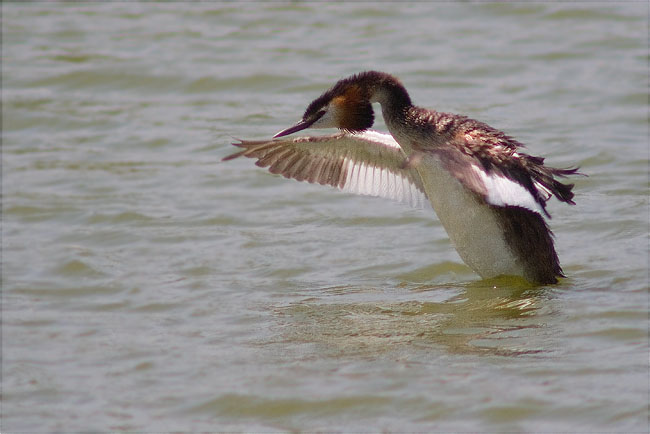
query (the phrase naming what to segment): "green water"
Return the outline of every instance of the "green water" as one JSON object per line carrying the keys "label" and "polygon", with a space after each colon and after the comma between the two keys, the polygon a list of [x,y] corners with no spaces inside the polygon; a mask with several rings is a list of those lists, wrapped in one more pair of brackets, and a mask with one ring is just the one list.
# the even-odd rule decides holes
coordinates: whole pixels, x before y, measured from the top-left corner
{"label": "green water", "polygon": [[[648,430],[649,377],[648,346],[648,6],[632,3],[429,4],[211,3],[2,4],[2,432],[152,431],[577,432],[644,432]],[[576,206],[549,203],[558,252],[568,278],[554,286],[534,288],[506,279],[482,282],[457,256],[433,212],[274,177],[245,159],[220,164],[234,138],[263,139],[296,122],[309,102],[341,77],[370,68],[398,74],[418,105],[469,115],[508,132],[555,166],[579,165],[589,177],[575,179]]]}

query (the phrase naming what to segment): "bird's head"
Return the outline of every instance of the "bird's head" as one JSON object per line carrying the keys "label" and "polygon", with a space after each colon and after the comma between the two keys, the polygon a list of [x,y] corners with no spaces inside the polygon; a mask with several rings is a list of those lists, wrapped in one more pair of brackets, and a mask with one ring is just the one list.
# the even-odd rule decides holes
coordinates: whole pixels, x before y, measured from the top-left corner
{"label": "bird's head", "polygon": [[370,100],[370,88],[357,75],[339,81],[334,86],[312,102],[307,108],[301,120],[296,124],[277,133],[274,138],[285,136],[309,128],[336,128],[351,132],[360,132],[372,127],[374,120],[374,114]]}

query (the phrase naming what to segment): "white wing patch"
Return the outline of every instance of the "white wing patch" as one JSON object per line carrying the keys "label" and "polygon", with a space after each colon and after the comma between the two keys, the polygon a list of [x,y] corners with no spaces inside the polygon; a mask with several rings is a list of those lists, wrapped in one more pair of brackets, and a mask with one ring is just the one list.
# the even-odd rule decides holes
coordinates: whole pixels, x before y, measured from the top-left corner
{"label": "white wing patch", "polygon": [[346,158],[347,174],[345,183],[341,188],[341,190],[351,193],[362,195],[366,195],[396,200],[416,208],[423,208],[428,202],[427,197],[405,176],[382,167],[369,166],[365,163]]}
{"label": "white wing patch", "polygon": [[552,196],[552,192],[547,188],[540,183],[538,182],[534,182],[534,185],[538,191],[542,196],[543,197],[545,202],[549,200]]}
{"label": "white wing patch", "polygon": [[487,191],[487,202],[496,206],[514,206],[526,208],[543,216],[545,215],[544,211],[542,207],[528,190],[516,182],[498,174],[492,173],[487,173],[479,167],[472,165],[472,169],[479,175]]}
{"label": "white wing patch", "polygon": [[380,143],[386,146],[398,149],[401,149],[400,145],[396,142],[392,135],[384,133],[379,132],[374,130],[368,130],[358,133],[351,133],[350,135],[361,139]]}

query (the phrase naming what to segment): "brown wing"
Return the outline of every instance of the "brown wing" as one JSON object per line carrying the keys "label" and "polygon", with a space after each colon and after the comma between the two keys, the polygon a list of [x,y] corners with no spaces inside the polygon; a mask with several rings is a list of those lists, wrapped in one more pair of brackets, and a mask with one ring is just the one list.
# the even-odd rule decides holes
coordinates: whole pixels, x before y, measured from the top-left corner
{"label": "brown wing", "polygon": [[512,206],[525,208],[549,217],[546,211],[546,203],[552,195],[562,202],[573,204],[573,185],[560,182],[557,178],[580,174],[577,168],[561,169],[545,166],[543,158],[529,155],[518,151],[523,145],[507,135],[484,124],[470,119],[462,119],[450,141],[451,146],[444,148],[441,152],[448,169],[468,188],[481,196],[490,204],[497,206]]}
{"label": "brown wing", "polygon": [[256,159],[256,165],[269,168],[269,172],[302,181],[332,186],[351,193],[389,198],[408,203],[413,206],[424,206],[428,201],[424,192],[421,179],[416,170],[408,166],[404,153],[391,136],[373,131],[368,131],[361,133],[341,133],[333,135],[262,141],[249,141],[243,140],[234,144],[244,150],[223,158],[223,162],[242,156]]}

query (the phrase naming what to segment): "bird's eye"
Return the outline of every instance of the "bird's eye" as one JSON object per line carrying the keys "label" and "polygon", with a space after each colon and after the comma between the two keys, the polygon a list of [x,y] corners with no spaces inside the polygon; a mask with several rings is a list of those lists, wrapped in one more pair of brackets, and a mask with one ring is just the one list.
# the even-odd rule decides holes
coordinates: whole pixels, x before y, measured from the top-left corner
{"label": "bird's eye", "polygon": [[319,119],[323,116],[324,116],[327,110],[325,109],[321,110],[319,110],[314,116],[314,120],[318,120]]}

